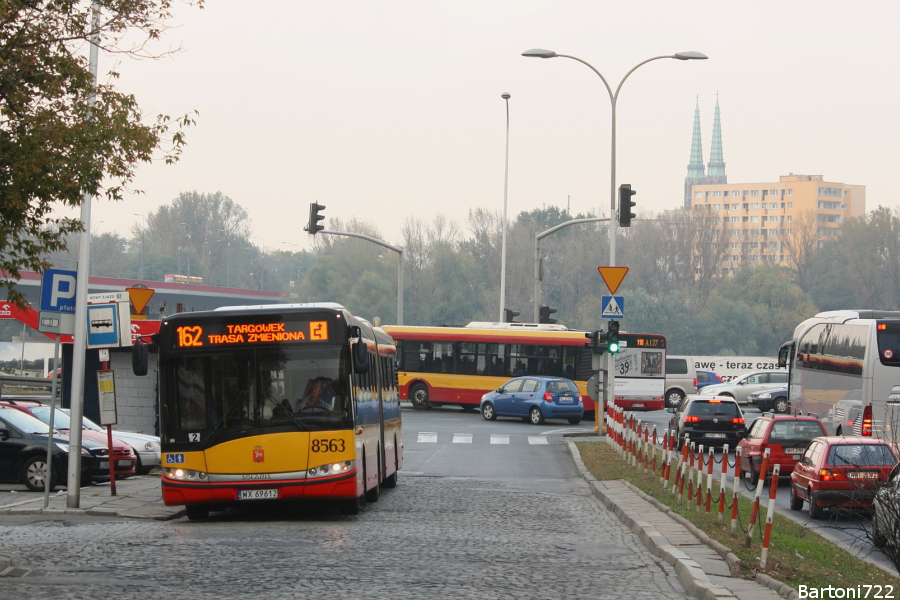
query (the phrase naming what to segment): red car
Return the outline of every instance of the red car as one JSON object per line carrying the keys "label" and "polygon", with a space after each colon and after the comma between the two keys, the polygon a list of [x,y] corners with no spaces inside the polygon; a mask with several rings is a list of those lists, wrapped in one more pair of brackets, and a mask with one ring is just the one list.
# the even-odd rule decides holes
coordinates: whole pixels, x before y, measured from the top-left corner
{"label": "red car", "polygon": [[[113,437],[113,452],[116,458],[116,477],[127,477],[135,475],[137,458],[132,447]],[[96,479],[105,480],[110,478],[108,440],[106,434],[82,427],[82,437],[103,446],[101,450],[92,450],[92,452],[105,452],[106,456],[98,456],[97,467],[95,474]],[[0,404],[23,411],[37,418],[43,422],[49,425],[50,406],[39,402],[11,400],[0,402]],[[68,433],[70,426],[70,417],[64,412],[57,409],[54,416],[54,429],[61,432]]]}
{"label": "red car", "polygon": [[879,438],[830,436],[817,438],[812,441],[791,476],[790,505],[792,510],[801,510],[805,500],[809,505],[809,514],[812,519],[821,519],[825,508],[846,509],[853,508],[872,509],[874,496],[897,463],[897,458],[889,444]]}
{"label": "red car", "polygon": [[766,478],[772,474],[775,464],[780,464],[780,476],[787,476],[792,472],[813,438],[828,435],[824,425],[819,419],[813,417],[778,415],[771,413],[765,413],[756,419],[745,437],[738,445],[741,449],[741,474],[750,473],[752,481],[756,483],[759,478],[764,451],[769,448],[770,454]]}

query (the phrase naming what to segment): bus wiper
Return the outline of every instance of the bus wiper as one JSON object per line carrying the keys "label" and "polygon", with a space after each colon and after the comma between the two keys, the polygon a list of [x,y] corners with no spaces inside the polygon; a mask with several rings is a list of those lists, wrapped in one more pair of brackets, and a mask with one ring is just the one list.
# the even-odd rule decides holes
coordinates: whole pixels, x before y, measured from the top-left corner
{"label": "bus wiper", "polygon": [[206,439],[207,442],[211,441],[224,425],[229,416],[237,405],[238,406],[248,395],[248,391],[244,389],[229,406],[219,423],[212,429]]}
{"label": "bus wiper", "polygon": [[310,431],[310,428],[302,421],[295,417],[289,407],[285,407],[282,403],[279,403],[277,399],[269,393],[265,392],[266,399],[272,402],[275,406],[275,411],[286,416],[299,428],[306,431]]}

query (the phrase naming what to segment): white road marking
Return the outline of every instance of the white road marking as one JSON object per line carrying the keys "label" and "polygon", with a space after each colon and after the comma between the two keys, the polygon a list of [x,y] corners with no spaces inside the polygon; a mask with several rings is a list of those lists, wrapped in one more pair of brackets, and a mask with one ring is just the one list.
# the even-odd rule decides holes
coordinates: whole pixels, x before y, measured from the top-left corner
{"label": "white road marking", "polygon": [[539,436],[528,436],[528,443],[531,445],[547,445],[549,440],[545,437]]}
{"label": "white road marking", "polygon": [[418,443],[437,443],[437,432],[419,432],[417,440]]}
{"label": "white road marking", "polygon": [[472,444],[473,434],[465,433],[455,433],[453,437],[452,443],[457,444],[455,443],[464,444]]}
{"label": "white road marking", "polygon": [[504,435],[491,434],[490,444],[504,444],[509,445],[510,441],[510,436]]}

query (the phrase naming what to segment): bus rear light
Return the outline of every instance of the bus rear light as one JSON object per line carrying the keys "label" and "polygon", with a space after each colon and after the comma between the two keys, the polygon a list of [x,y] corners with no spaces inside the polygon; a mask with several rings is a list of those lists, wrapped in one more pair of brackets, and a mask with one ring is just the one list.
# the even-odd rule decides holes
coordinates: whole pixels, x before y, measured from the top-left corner
{"label": "bus rear light", "polygon": [[862,418],[862,424],[861,435],[863,436],[872,437],[872,408],[871,403],[865,407]]}

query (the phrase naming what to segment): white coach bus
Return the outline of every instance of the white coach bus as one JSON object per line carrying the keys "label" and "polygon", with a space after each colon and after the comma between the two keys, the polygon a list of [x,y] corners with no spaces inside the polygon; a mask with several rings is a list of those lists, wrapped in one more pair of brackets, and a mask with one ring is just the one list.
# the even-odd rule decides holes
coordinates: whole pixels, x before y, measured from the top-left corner
{"label": "white coach bus", "polygon": [[856,310],[821,312],[797,326],[791,341],[784,343],[779,352],[779,366],[789,366],[789,399],[793,414],[813,415],[823,420],[830,434],[880,437],[900,444],[900,403],[896,395],[900,385],[900,311]]}

